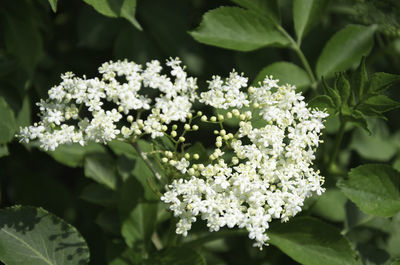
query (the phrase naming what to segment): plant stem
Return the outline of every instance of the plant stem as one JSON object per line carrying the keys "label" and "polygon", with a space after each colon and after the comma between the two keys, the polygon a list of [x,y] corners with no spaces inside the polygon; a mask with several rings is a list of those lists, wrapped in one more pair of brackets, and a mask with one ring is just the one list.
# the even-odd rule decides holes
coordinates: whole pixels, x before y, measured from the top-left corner
{"label": "plant stem", "polygon": [[296,42],[287,32],[282,26],[278,25],[276,25],[276,27],[289,41],[291,45],[291,48],[295,51],[302,63],[310,79],[311,83],[311,87],[315,90],[317,87],[317,82],[309,63],[304,54],[301,50],[299,43]]}
{"label": "plant stem", "polygon": [[327,168],[329,170],[335,162],[338,154],[339,153],[341,144],[345,130],[346,120],[345,121],[340,113],[340,126],[334,142],[334,149],[332,154],[329,160]]}

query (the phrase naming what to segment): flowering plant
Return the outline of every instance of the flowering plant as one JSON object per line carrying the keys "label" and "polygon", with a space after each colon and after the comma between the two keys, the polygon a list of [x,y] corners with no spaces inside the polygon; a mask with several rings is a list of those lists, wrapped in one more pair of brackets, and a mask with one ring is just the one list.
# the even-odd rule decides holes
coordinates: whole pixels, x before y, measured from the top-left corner
{"label": "flowering plant", "polygon": [[[399,56],[396,5],[385,0],[386,5],[373,1],[339,2],[296,0],[291,4],[260,0],[232,0],[229,6],[215,7],[215,3],[167,1],[158,0],[138,1],[138,21],[135,16],[136,0],[112,1],[89,0],[79,1],[49,1],[50,5],[23,0],[17,1],[6,0],[1,8],[0,31],[0,75],[0,132],[1,204],[6,208],[0,209],[0,262],[7,264],[185,265],[270,264],[395,264],[400,255],[397,249],[400,205],[398,127],[390,111],[399,107],[397,91],[386,91],[400,80],[399,75],[373,71],[384,68],[399,72],[395,58]],[[198,27],[187,33],[197,21],[186,20],[192,12],[200,22]],[[163,60],[165,55],[180,56]]]}

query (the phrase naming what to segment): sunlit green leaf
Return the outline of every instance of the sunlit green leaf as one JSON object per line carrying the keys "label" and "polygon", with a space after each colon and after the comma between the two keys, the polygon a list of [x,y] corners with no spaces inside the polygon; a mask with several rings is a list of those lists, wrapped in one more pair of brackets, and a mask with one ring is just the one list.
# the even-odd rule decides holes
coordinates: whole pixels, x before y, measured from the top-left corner
{"label": "sunlit green leaf", "polygon": [[292,63],[288,62],[282,62],[276,62],[272,64],[267,66],[260,71],[257,76],[253,82],[253,85],[257,85],[258,83],[263,81],[266,76],[272,75],[275,79],[279,79],[279,84],[284,85],[288,84],[296,86],[297,89],[303,91],[306,87],[310,85],[310,80],[306,72],[300,67]]}
{"label": "sunlit green leaf", "polygon": [[54,13],[55,12],[57,11],[57,4],[58,0],[48,0],[51,7]]}
{"label": "sunlit green leaf", "polygon": [[270,19],[275,23],[279,24],[280,22],[280,14],[278,2],[277,0],[231,0],[234,2],[239,5],[259,14]]}
{"label": "sunlit green leaf", "polygon": [[106,16],[113,17],[122,17],[126,19],[134,26],[140,30],[143,30],[135,17],[136,5],[136,0],[115,0],[111,1],[107,0],[83,0],[88,4],[92,6],[97,11],[102,14]]}
{"label": "sunlit green leaf", "polygon": [[61,219],[46,211],[41,208],[27,207],[17,206],[0,210],[0,260],[8,265],[19,265],[23,264],[40,265],[83,265],[89,263],[89,250],[85,241],[76,229]]}
{"label": "sunlit green leaf", "polygon": [[352,73],[350,80],[351,88],[354,92],[357,98],[357,99],[361,99],[364,94],[364,92],[366,85],[368,81],[368,75],[366,69],[365,61],[365,57],[363,57],[360,64],[356,70]]}
{"label": "sunlit green leaf", "polygon": [[333,73],[346,70],[359,61],[365,55],[369,53],[373,45],[373,36],[377,26],[372,26],[368,27],[359,25],[349,25],[332,36],[323,49],[317,61],[316,68],[316,74],[319,79],[321,76],[330,77]]}
{"label": "sunlit green leaf", "polygon": [[258,16],[254,13],[241,8],[233,7],[220,7],[204,14],[200,26],[190,33],[196,40],[202,43],[228,49],[231,49],[241,51],[248,51],[255,50],[262,47],[279,44],[282,45],[287,45],[288,41],[274,26],[271,21],[265,18]]}
{"label": "sunlit green leaf", "polygon": [[317,23],[319,19],[323,14],[328,2],[327,0],[295,0],[293,3],[293,14],[294,26],[296,34],[298,39],[301,40],[306,33]]}
{"label": "sunlit green leaf", "polygon": [[349,172],[349,178],[344,180],[339,181],[338,185],[342,192],[364,212],[372,215],[381,216],[392,216],[400,211],[400,173],[388,165],[378,164],[366,164],[353,169]]}
{"label": "sunlit green leaf", "polygon": [[67,144],[58,146],[54,151],[49,151],[48,154],[52,156],[55,160],[70,167],[79,167],[83,166],[84,159],[85,155],[93,153],[101,153],[105,152],[105,148],[101,145],[96,143],[90,143],[84,146],[76,143],[74,144]]}
{"label": "sunlit green leaf", "polygon": [[341,235],[338,229],[317,219],[308,217],[297,217],[286,223],[277,223],[272,224],[268,232],[270,239],[269,243],[277,247],[293,259],[298,262],[305,265],[343,265],[358,264],[355,253],[350,246],[349,242]]}
{"label": "sunlit green leaf", "polygon": [[330,188],[325,191],[318,199],[317,197],[317,201],[312,207],[312,213],[331,221],[338,222],[343,222],[346,216],[345,209],[345,204],[347,199],[341,191],[337,189]]}
{"label": "sunlit green leaf", "polygon": [[369,122],[370,126],[369,126],[372,133],[370,134],[362,130],[355,130],[353,134],[351,143],[350,148],[357,151],[360,156],[366,159],[380,161],[387,161],[393,157],[396,153],[398,148],[394,145],[389,133],[388,129],[384,121],[376,119],[377,120],[373,122]]}
{"label": "sunlit green leaf", "polygon": [[339,73],[335,81],[335,90],[338,91],[339,95],[340,95],[342,104],[346,104],[348,107],[348,102],[350,98],[351,92],[350,87],[350,83],[345,75],[345,73]]}

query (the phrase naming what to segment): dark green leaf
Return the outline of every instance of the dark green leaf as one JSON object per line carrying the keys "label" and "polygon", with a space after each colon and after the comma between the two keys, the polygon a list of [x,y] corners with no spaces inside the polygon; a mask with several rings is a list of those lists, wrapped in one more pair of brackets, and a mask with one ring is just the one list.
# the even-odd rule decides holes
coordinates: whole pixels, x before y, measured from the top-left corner
{"label": "dark green leaf", "polygon": [[86,186],[82,191],[80,195],[80,198],[86,201],[103,206],[112,206],[116,204],[118,200],[118,198],[117,193],[101,185],[93,183]]}
{"label": "dark green leaf", "polygon": [[319,19],[323,14],[328,2],[327,0],[295,0],[293,3],[293,14],[294,26],[298,41],[301,40],[306,33],[317,23]]}
{"label": "dark green leaf", "polygon": [[270,19],[271,20],[276,24],[280,24],[280,12],[278,2],[277,0],[231,0],[234,2],[239,5],[259,14]]}
{"label": "dark green leaf", "polygon": [[5,156],[9,155],[9,151],[7,145],[0,145],[0,158],[4,156]]}
{"label": "dark green leaf", "polygon": [[16,126],[17,126],[14,114],[12,110],[7,103],[3,97],[0,97],[0,144],[4,144],[10,141],[14,138],[16,130]]}
{"label": "dark green leaf", "polygon": [[332,100],[329,96],[325,95],[318,95],[309,101],[307,105],[311,108],[317,108],[320,110],[328,109],[327,110],[329,114],[334,114],[335,108],[334,104]]}
{"label": "dark green leaf", "polygon": [[365,61],[365,57],[363,57],[360,64],[356,70],[352,73],[350,80],[351,88],[357,96],[357,99],[361,99],[363,97],[364,93],[365,87],[368,81],[368,75],[366,69]]}
{"label": "dark green leaf", "polygon": [[[28,6],[22,6],[27,9],[18,17],[7,13],[5,17],[6,21],[6,25],[3,30],[4,30],[5,43],[8,51],[14,54],[25,71],[30,75],[32,75],[43,54],[43,50],[42,39],[39,31],[36,26],[37,24],[32,21],[32,16]],[[23,15],[24,17],[19,17]]]}
{"label": "dark green leaf", "polygon": [[57,1],[59,0],[48,0],[51,7],[54,13],[57,11]]}
{"label": "dark green leaf", "polygon": [[288,45],[288,40],[278,31],[275,28],[271,21],[265,18],[258,16],[254,13],[241,8],[233,7],[220,7],[204,14],[200,26],[190,33],[196,40],[202,43],[228,49],[243,51],[251,51],[263,47],[277,44],[284,45]]}
{"label": "dark green leaf", "polygon": [[126,19],[134,26],[140,30],[143,30],[135,17],[136,5],[136,0],[115,0],[111,1],[107,0],[83,0],[88,4],[92,6],[95,10],[104,15],[110,17],[122,17]]}
{"label": "dark green leaf", "polygon": [[100,212],[96,218],[95,222],[105,233],[116,236],[120,236],[121,224],[118,213],[118,210],[114,208],[107,208]]}
{"label": "dark green leaf", "polygon": [[113,159],[105,153],[93,153],[86,156],[84,163],[84,172],[85,176],[90,178],[101,184],[102,184],[111,189],[115,190],[117,185],[117,181],[116,170]]}
{"label": "dark green leaf", "polygon": [[331,265],[358,264],[356,257],[356,253],[352,250],[348,241],[340,233],[338,229],[315,218],[303,217],[297,217],[286,223],[275,223],[271,225],[268,234],[270,238],[270,243],[278,248],[293,259],[298,262],[305,265]]}
{"label": "dark green leaf", "polygon": [[349,25],[332,36],[323,49],[317,61],[316,68],[316,72],[318,79],[322,76],[329,77],[335,72],[344,71],[359,61],[365,55],[369,53],[373,45],[373,36],[377,26],[371,26],[369,27],[357,25]]}
{"label": "dark green leaf", "polygon": [[372,116],[371,113],[381,114],[383,113],[391,110],[400,107],[400,103],[391,99],[388,97],[384,95],[375,95],[377,96],[370,97],[361,104],[358,107],[358,109],[366,114]]}
{"label": "dark green leaf", "polygon": [[67,144],[59,146],[53,151],[47,153],[52,156],[55,160],[70,167],[79,167],[83,166],[84,159],[85,155],[93,153],[104,153],[106,149],[102,145],[95,143],[90,143],[86,146],[82,146],[78,143],[74,144],[67,145]]}
{"label": "dark green leaf", "polygon": [[299,90],[304,91],[304,89],[310,85],[310,80],[306,72],[300,67],[292,63],[288,62],[282,62],[276,62],[272,64],[267,66],[260,71],[257,76],[253,82],[253,85],[256,85],[264,80],[266,76],[272,75],[275,79],[279,79],[279,84],[284,85],[288,84],[293,85]]}
{"label": "dark green leaf", "polygon": [[364,130],[370,134],[371,133],[368,127],[368,124],[364,116],[358,111],[354,111],[349,115],[343,115],[344,120],[345,120],[352,123],[358,127]]}
{"label": "dark green leaf", "polygon": [[0,210],[0,260],[8,265],[19,265],[23,264],[38,265],[75,265],[79,264],[83,265],[89,263],[89,250],[85,241],[76,229],[61,219],[48,212],[41,208],[27,207],[17,206]]}
{"label": "dark green leaf", "polygon": [[378,164],[368,164],[357,167],[351,170],[348,179],[339,181],[338,185],[342,192],[364,212],[372,215],[381,216],[392,216],[400,211],[400,173],[388,165]]}
{"label": "dark green leaf", "polygon": [[394,84],[400,81],[400,75],[385,73],[381,72],[377,72],[372,75],[369,84],[368,89],[368,93],[378,94],[384,91]]}
{"label": "dark green leaf", "polygon": [[174,247],[176,248],[171,248],[158,252],[149,259],[145,261],[145,265],[202,265],[206,265],[206,260],[197,252],[192,249],[183,247]]}

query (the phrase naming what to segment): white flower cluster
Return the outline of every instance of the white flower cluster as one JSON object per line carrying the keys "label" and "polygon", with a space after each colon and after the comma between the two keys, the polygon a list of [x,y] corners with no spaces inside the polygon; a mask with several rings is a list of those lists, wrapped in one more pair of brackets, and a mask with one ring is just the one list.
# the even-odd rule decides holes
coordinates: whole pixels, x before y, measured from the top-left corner
{"label": "white flower cluster", "polygon": [[[146,64],[146,68],[142,70],[142,66],[132,62],[122,61],[105,63],[98,69],[103,78],[88,79],[76,77],[71,73],[62,74],[62,82],[49,90],[49,100],[39,102],[41,121],[29,127],[21,128],[19,135],[22,141],[27,143],[31,140],[38,139],[42,148],[46,150],[54,150],[58,145],[67,143],[79,143],[83,145],[90,141],[106,143],[120,136],[126,138],[136,135],[149,134],[154,138],[163,135],[167,129],[165,125],[173,121],[184,121],[191,110],[192,104],[197,99],[195,91],[197,87],[195,78],[189,77],[180,65],[181,61],[177,58],[168,60],[166,64],[171,68],[171,75],[174,79],[160,73],[162,69],[159,62],[155,60]],[[146,93],[145,88],[157,89],[160,95],[153,101]],[[146,119],[139,119],[140,113],[147,110],[151,112]],[[122,113],[127,115],[126,120],[130,126],[120,125],[124,122]],[[104,109],[110,105],[110,110]],[[119,81],[121,78],[124,82]]]}
{"label": "white flower cluster", "polygon": [[[256,240],[255,246],[262,248],[268,240],[266,232],[272,219],[287,220],[301,211],[304,200],[314,192],[319,195],[325,190],[321,187],[324,179],[311,166],[314,159],[314,152],[319,143],[320,130],[324,128],[323,121],[327,114],[320,111],[308,109],[301,95],[296,93],[293,86],[277,86],[277,80],[267,77],[259,87],[250,87],[248,93],[239,92],[239,88],[245,85],[246,81],[233,72],[224,86],[219,77],[214,76],[210,91],[201,94],[203,102],[217,108],[238,107],[253,104],[253,113],[236,109],[227,114],[228,118],[233,114],[241,118],[238,131],[232,134],[222,130],[216,140],[216,149],[210,157],[212,162],[206,166],[202,164],[191,167],[186,163],[187,168],[178,170],[195,173],[189,178],[174,180],[161,199],[169,205],[175,216],[180,218],[175,232],[186,235],[198,217],[206,221],[210,231],[217,231],[222,227],[236,227],[248,229],[249,238]],[[224,159],[223,144],[234,152],[234,158]],[[262,125],[255,126],[257,118],[265,120]],[[228,92],[240,96],[236,97],[226,97]],[[227,88],[232,85],[232,92]]]}
{"label": "white flower cluster", "polygon": [[[319,195],[323,192],[323,178],[312,168],[314,153],[320,142],[319,138],[326,113],[321,111],[308,109],[303,97],[290,85],[278,86],[277,81],[268,76],[256,87],[247,87],[247,78],[233,71],[225,80],[215,75],[209,83],[209,89],[198,96],[196,78],[188,77],[179,59],[169,59],[166,64],[171,69],[170,76],[161,74],[162,68],[158,61],[150,61],[144,68],[136,63],[123,61],[105,63],[98,69],[102,77],[90,79],[76,77],[71,73],[63,74],[61,84],[50,89],[48,99],[37,104],[40,108],[40,122],[29,127],[21,128],[19,136],[24,143],[37,139],[44,150],[54,150],[58,145],[66,143],[79,143],[83,145],[90,141],[106,143],[114,139],[126,139],[132,141],[146,134],[154,138],[166,135],[172,122],[185,122],[183,135],[178,136],[176,124],[172,124],[169,136],[175,144],[175,151],[166,150],[162,162],[167,163],[182,177],[171,181],[161,200],[170,205],[170,209],[178,219],[176,233],[186,235],[197,218],[205,220],[210,231],[217,231],[222,227],[237,227],[247,229],[250,238],[255,240],[255,246],[261,247],[267,244],[268,237],[266,232],[272,219],[286,220],[300,212],[305,199],[315,193]],[[215,147],[206,164],[196,164],[190,159],[199,160],[199,154],[184,154],[185,133],[199,130],[199,126],[191,123],[199,117],[201,121],[218,125]],[[199,111],[193,116],[192,106],[197,100],[226,114],[213,116],[209,119]],[[224,119],[238,118],[240,122],[236,131],[228,132],[223,128]],[[183,152],[177,152],[179,144]]]}

